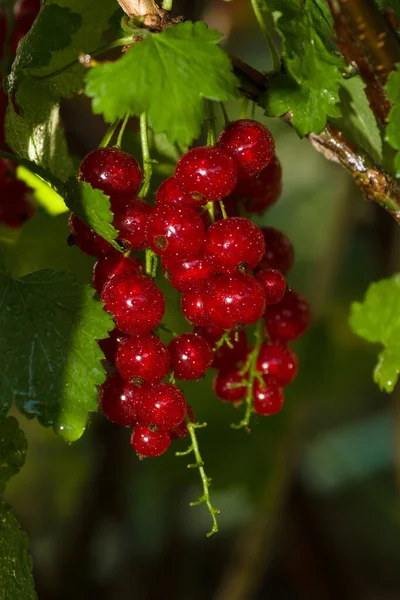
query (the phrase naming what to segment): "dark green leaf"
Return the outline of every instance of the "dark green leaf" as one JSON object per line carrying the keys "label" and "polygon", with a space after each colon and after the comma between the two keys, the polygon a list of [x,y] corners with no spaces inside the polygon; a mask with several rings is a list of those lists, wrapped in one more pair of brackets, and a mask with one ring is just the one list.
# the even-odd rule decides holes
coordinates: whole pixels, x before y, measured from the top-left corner
{"label": "dark green leaf", "polygon": [[20,468],[24,465],[27,446],[27,442],[24,433],[19,427],[18,421],[13,417],[0,418],[0,494],[4,491],[7,481],[13,476],[18,473]]}
{"label": "dark green leaf", "polygon": [[85,429],[89,412],[97,409],[97,386],[103,382],[105,375],[101,362],[103,355],[96,341],[107,336],[113,325],[110,317],[103,311],[101,303],[93,299],[93,290],[87,286],[79,284],[74,276],[64,273],[56,273],[50,270],[36,272],[14,281],[6,272],[0,276],[0,294],[2,305],[0,320],[0,353],[3,358],[3,375],[0,382],[1,409],[6,412],[14,398],[19,408],[27,414],[38,419],[45,426],[52,426],[68,441],[79,439]]}
{"label": "dark green leaf", "polygon": [[149,36],[126,52],[118,61],[98,65],[90,70],[87,77],[86,93],[93,98],[93,109],[95,113],[103,114],[106,120],[110,122],[123,117],[128,111],[135,116],[147,110],[150,124],[155,133],[165,132],[171,142],[190,144],[194,138],[199,136],[204,118],[204,98],[220,101],[227,100],[236,96],[237,83],[228,57],[218,45],[222,35],[213,30],[209,30],[204,23],[185,22],[175,27],[168,28],[159,34]]}

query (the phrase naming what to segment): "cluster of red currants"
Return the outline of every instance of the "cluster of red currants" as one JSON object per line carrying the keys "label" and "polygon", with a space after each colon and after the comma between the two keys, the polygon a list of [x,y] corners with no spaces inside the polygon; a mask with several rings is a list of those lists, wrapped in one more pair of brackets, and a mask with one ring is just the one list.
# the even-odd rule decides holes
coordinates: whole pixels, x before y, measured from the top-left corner
{"label": "cluster of red currants", "polygon": [[[157,456],[166,451],[172,439],[185,436],[194,414],[174,380],[197,380],[211,368],[218,369],[214,384],[216,395],[224,401],[239,402],[250,396],[254,411],[263,415],[276,413],[283,405],[283,387],[292,381],[297,371],[297,358],[286,343],[299,337],[307,328],[310,317],[307,303],[301,296],[287,287],[284,275],[293,265],[293,247],[283,234],[272,228],[259,229],[248,217],[235,216],[242,206],[249,212],[260,212],[276,200],[281,190],[281,172],[272,135],[266,127],[253,120],[239,120],[228,125],[214,147],[198,147],[187,152],[177,163],[175,175],[164,181],[156,193],[154,206],[137,196],[142,182],[142,172],[135,158],[116,148],[100,148],[87,155],[80,165],[79,178],[110,196],[114,221],[125,255],[119,253],[72,213],[69,222],[71,239],[83,252],[98,257],[93,272],[93,284],[117,326],[109,338],[100,342],[107,360],[117,367],[100,389],[100,404],[107,417],[116,424],[134,427],[130,443],[140,456]],[[166,301],[153,279],[155,275],[153,258],[161,257],[162,270],[169,283],[181,293],[181,309],[187,320],[195,327],[194,331],[177,336],[166,346],[153,332],[161,326]],[[264,341],[249,351],[244,327],[263,322]],[[138,259],[129,252],[146,250],[146,271]],[[170,382],[161,382],[171,371]]]}
{"label": "cluster of red currants", "polygon": [[[31,189],[24,183],[16,178],[16,165],[0,157],[0,222],[12,228],[19,228],[35,214],[35,208],[31,196]],[[5,14],[0,13],[0,59],[5,58],[6,46],[6,40],[10,37],[11,56],[15,54],[19,41],[30,29],[40,9],[40,0],[19,0],[14,6],[14,18],[12,35],[9,37],[9,25]],[[7,104],[7,95],[0,85],[0,149],[4,150],[8,149],[5,141],[4,128]]]}

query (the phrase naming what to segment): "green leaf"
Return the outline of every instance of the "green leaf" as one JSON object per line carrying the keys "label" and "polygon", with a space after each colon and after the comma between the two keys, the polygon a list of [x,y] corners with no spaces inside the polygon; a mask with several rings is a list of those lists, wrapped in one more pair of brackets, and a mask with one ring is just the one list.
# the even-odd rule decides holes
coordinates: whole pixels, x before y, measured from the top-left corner
{"label": "green leaf", "polygon": [[330,121],[351,141],[359,148],[363,150],[379,164],[382,164],[382,140],[381,133],[374,115],[370,108],[365,92],[365,86],[361,78],[357,76],[347,80],[342,81],[340,89],[340,109],[342,116],[338,119],[331,118]]}
{"label": "green leaf", "polygon": [[233,74],[231,62],[223,50],[218,46],[221,36],[218,32],[208,29],[204,22],[187,22],[165,29],[162,33],[149,36],[129,49],[118,61],[98,65],[91,69],[87,76],[86,94],[93,99],[93,111],[97,114],[103,114],[106,120],[110,122],[123,117],[129,112],[135,116],[147,110],[150,125],[155,133],[165,132],[170,141],[188,145],[199,135],[204,117],[204,98],[219,101],[231,99],[237,95],[237,80]]}
{"label": "green leaf", "polygon": [[18,280],[13,280],[4,270],[0,278],[0,294],[2,310],[0,317],[0,353],[3,358],[3,373],[0,383],[0,410],[7,412],[14,398],[20,410],[30,416],[35,417],[45,426],[51,426],[67,440],[72,442],[80,438],[85,429],[89,412],[97,410],[97,386],[104,382],[105,374],[101,362],[103,355],[96,341],[107,336],[113,325],[111,318],[102,308],[102,303],[93,299],[93,289],[78,283],[75,277],[69,274],[45,270],[30,274]]}
{"label": "green leaf", "polygon": [[393,391],[400,372],[400,273],[391,278],[374,283],[370,286],[362,303],[354,302],[351,309],[350,324],[355,333],[371,342],[383,344],[384,350],[378,355],[378,361],[374,373],[374,379],[381,389],[389,392]]}
{"label": "green leaf", "polygon": [[[393,105],[388,118],[388,123],[385,134],[385,140],[396,150],[400,150],[400,71],[396,70],[390,75],[385,88],[389,100]],[[396,176],[400,176],[400,153],[398,152],[395,159]],[[398,64],[396,68],[400,68]]]}
{"label": "green leaf", "polygon": [[118,231],[112,226],[113,214],[110,209],[110,205],[109,196],[106,196],[102,191],[92,188],[88,183],[79,181],[75,178],[70,178],[66,184],[65,201],[66,205],[82,219],[87,225],[112,244],[117,250],[121,249],[115,241],[118,235]]}
{"label": "green leaf", "polygon": [[292,114],[292,122],[301,137],[311,132],[319,133],[325,125],[328,116],[337,117],[341,115],[338,108],[339,96],[339,88],[342,78],[339,68],[345,64],[342,59],[333,54],[333,34],[328,10],[322,2],[314,0],[264,0],[264,6],[273,16],[276,27],[282,38],[283,46],[283,58],[287,74],[273,79],[267,91],[260,99],[260,105],[266,109],[267,116],[280,116],[289,110]]}
{"label": "green leaf", "polygon": [[0,502],[0,587],[2,600],[34,600],[37,598],[34,587],[34,582],[32,574],[32,561],[28,553],[28,547],[29,543],[26,534],[21,530],[18,522],[12,513],[10,508],[5,502]]}
{"label": "green leaf", "polygon": [[23,431],[19,427],[18,421],[13,417],[0,418],[0,493],[4,492],[7,481],[13,476],[18,473],[20,468],[24,465],[27,446],[27,442]]}

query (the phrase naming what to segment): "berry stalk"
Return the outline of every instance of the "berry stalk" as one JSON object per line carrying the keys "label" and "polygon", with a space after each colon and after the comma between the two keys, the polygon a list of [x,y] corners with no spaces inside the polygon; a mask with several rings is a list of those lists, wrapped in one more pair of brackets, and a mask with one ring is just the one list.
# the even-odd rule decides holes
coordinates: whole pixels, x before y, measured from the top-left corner
{"label": "berry stalk", "polygon": [[150,155],[148,133],[147,116],[146,112],[142,112],[140,116],[140,133],[142,153],[144,180],[139,196],[144,199],[147,196],[149,191],[153,168],[152,167],[152,160]]}

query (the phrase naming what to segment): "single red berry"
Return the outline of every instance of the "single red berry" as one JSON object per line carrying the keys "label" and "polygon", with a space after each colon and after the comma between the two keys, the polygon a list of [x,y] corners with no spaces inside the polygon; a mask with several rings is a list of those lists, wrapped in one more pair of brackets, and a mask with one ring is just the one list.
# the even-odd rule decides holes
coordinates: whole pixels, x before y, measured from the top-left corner
{"label": "single red berry", "polygon": [[[183,438],[188,436],[189,433],[185,419],[178,426],[170,430],[170,434],[171,440],[175,440]],[[195,421],[195,416],[193,410],[191,406],[187,404],[186,407],[186,413],[192,423]]]}
{"label": "single red berry", "polygon": [[296,376],[298,371],[298,360],[296,355],[292,349],[280,342],[266,343],[261,344],[261,345],[255,368],[264,375],[272,375],[282,387],[291,383]]}
{"label": "single red berry", "polygon": [[190,150],[181,157],[177,164],[175,175],[178,184],[182,190],[200,202],[209,201],[217,201],[227,196],[232,192],[236,185],[237,179],[237,169],[234,161],[231,156],[221,149],[216,147],[200,147]]}
{"label": "single red berry", "polygon": [[165,453],[168,449],[170,445],[170,436],[168,431],[160,431],[162,430],[155,431],[142,422],[141,424],[136,425],[131,436],[131,445],[140,457],[157,457]]}
{"label": "single red berry", "polygon": [[260,262],[265,250],[265,243],[263,235],[261,231],[253,222],[246,218],[242,217],[231,217],[217,222],[210,227],[206,233],[204,248],[204,256],[217,271],[224,274],[229,274],[237,271],[244,272],[254,269]]}
{"label": "single red berry", "polygon": [[267,308],[264,318],[268,333],[272,340],[280,339],[286,341],[296,339],[303,335],[309,326],[311,317],[308,303],[300,294],[288,288],[284,297],[278,304],[272,305]]}
{"label": "single red berry", "polygon": [[114,216],[113,225],[119,232],[119,238],[129,244],[131,250],[143,250],[148,247],[147,238],[147,233],[149,218],[154,208],[144,200],[139,198],[132,199],[123,197],[122,199],[117,198],[118,202],[112,204],[114,211]]}
{"label": "single red berry", "polygon": [[245,379],[238,370],[233,370],[229,371],[222,371],[218,372],[213,381],[213,390],[216,396],[223,401],[232,402],[237,402],[244,399],[247,393],[247,387],[244,385],[240,385]]}
{"label": "single red berry", "polygon": [[202,290],[193,292],[185,292],[181,298],[181,309],[184,315],[189,322],[195,325],[204,326],[210,325],[211,322],[205,307],[204,295]]}
{"label": "single red berry", "polygon": [[7,179],[0,184],[0,194],[1,198],[0,209],[0,221],[9,227],[15,229],[20,228],[25,222],[33,217],[35,213],[35,207],[29,196],[30,189],[23,182],[16,179]]}
{"label": "single red berry", "polygon": [[187,257],[183,258],[180,256],[163,257],[162,262],[162,267],[166,278],[172,286],[180,292],[196,291],[202,287],[205,283],[214,273],[214,269],[204,257],[203,253],[201,252],[191,257]]}
{"label": "single red berry", "polygon": [[105,383],[100,387],[99,394],[99,400],[101,408],[103,412],[109,420],[120,426],[134,426],[138,421],[138,412],[141,401],[141,392],[137,387],[123,380],[117,373],[109,375]]}
{"label": "single red berry", "polygon": [[265,294],[262,286],[255,278],[250,275],[238,273],[229,277],[216,277],[207,283],[204,295],[204,301],[205,309],[212,323],[221,328],[238,330],[245,326],[255,323],[264,313],[266,305],[265,298]]}
{"label": "single red berry", "polygon": [[282,169],[279,159],[275,156],[266,168],[261,171],[258,175],[246,181],[239,182],[234,192],[244,198],[244,204],[246,209],[249,213],[262,214],[268,208],[274,204],[278,199],[282,192]]}
{"label": "single red berry", "polygon": [[286,290],[286,281],[281,271],[274,269],[262,269],[257,273],[256,278],[263,286],[265,292],[267,305],[276,304],[284,297]]}
{"label": "single red berry", "polygon": [[71,213],[69,218],[68,225],[70,233],[72,237],[68,243],[76,245],[82,252],[91,256],[100,257],[113,252],[113,247],[103,238],[90,228],[80,219],[73,213]]}
{"label": "single red berry", "polygon": [[140,386],[144,383],[157,382],[164,378],[168,373],[171,362],[171,358],[167,348],[159,338],[151,334],[140,336],[136,336],[129,338],[121,343],[118,348],[115,359],[116,368],[120,374],[124,379]]}
{"label": "single red berry", "polygon": [[140,275],[143,271],[142,265],[138,259],[134,257],[125,257],[120,253],[116,251],[111,251],[111,253],[98,259],[93,268],[93,286],[99,294],[100,294],[107,281],[114,276],[124,273],[134,275]]}
{"label": "single red berry", "polygon": [[284,402],[284,391],[279,385],[275,378],[271,376],[264,377],[264,385],[258,380],[256,380],[253,388],[254,410],[258,415],[269,416],[277,413],[282,409]]}
{"label": "single red berry", "polygon": [[[218,327],[212,324],[206,326],[195,326],[195,333],[204,337],[213,347],[221,339],[226,332],[223,328]],[[235,335],[235,333],[232,334]]]}
{"label": "single red berry", "polygon": [[278,269],[284,274],[290,271],[294,262],[294,248],[290,241],[283,233],[276,229],[271,227],[266,227],[261,229],[264,236],[266,247],[265,253],[261,261],[261,268],[267,268]]}
{"label": "single red berry", "polygon": [[258,174],[268,165],[273,157],[275,150],[275,144],[274,139],[270,131],[262,124],[254,120],[247,119],[243,119],[232,122],[221,134],[218,140],[217,145],[222,148],[234,158],[238,172],[238,179],[247,179]]}
{"label": "single red berry", "polygon": [[15,26],[16,26],[12,36],[12,47],[15,53],[19,41],[22,39],[31,28],[40,10],[41,3],[40,0],[19,0],[14,7]]}
{"label": "single red berry", "polygon": [[109,280],[105,285],[101,294],[101,298],[105,305],[105,310],[111,313],[115,320],[118,328],[122,331],[131,335],[147,333],[160,324],[164,313],[165,303],[162,293],[153,281],[147,277],[143,276],[133,276],[127,273],[118,275]]}
{"label": "single red berry", "polygon": [[180,335],[171,341],[168,347],[172,361],[172,367],[176,378],[182,380],[196,380],[203,376],[211,366],[213,361],[213,350],[209,343],[202,337],[193,333],[187,333]]}
{"label": "single red berry", "polygon": [[163,430],[169,430],[178,426],[184,418],[186,411],[186,402],[183,394],[179,388],[169,383],[158,383],[147,386],[143,389],[143,393],[140,411],[140,419],[141,421],[158,427]]}
{"label": "single red berry", "polygon": [[110,332],[108,337],[98,341],[100,347],[104,354],[107,361],[112,364],[115,362],[115,357],[119,344],[126,339],[128,339],[128,336],[116,328]]}
{"label": "single red berry", "polygon": [[175,177],[170,177],[163,181],[163,182],[158,189],[155,198],[156,206],[173,206],[177,208],[190,208],[198,210],[204,202],[203,203],[195,199],[190,195],[184,192],[179,186]]}
{"label": "single red berry", "polygon": [[134,157],[127,153],[117,148],[98,148],[87,155],[80,164],[78,176],[79,179],[89,183],[93,188],[101,190],[108,196],[127,195],[136,195],[142,183],[142,172],[138,163]]}
{"label": "single red berry", "polygon": [[193,255],[200,251],[204,241],[204,226],[201,218],[195,210],[188,208],[183,208],[179,209],[172,206],[162,206],[155,209],[151,215],[148,222],[148,241],[149,245],[154,252],[162,256],[170,256],[177,255],[186,256]]}

